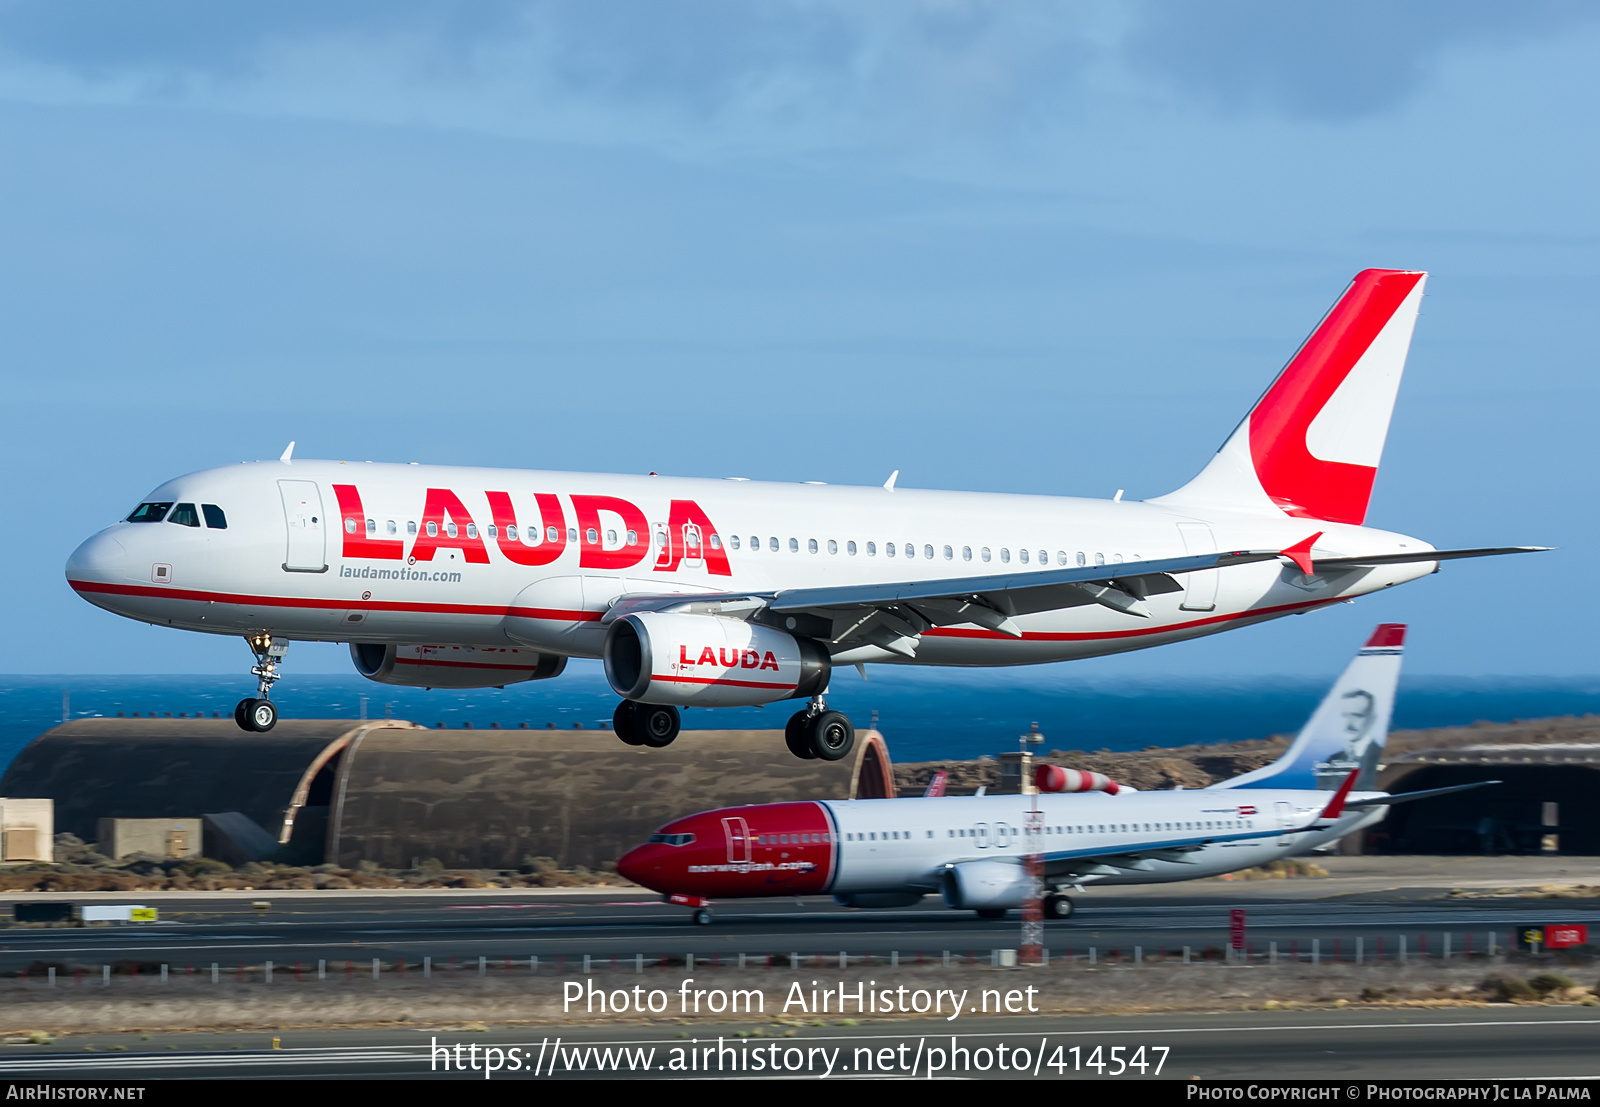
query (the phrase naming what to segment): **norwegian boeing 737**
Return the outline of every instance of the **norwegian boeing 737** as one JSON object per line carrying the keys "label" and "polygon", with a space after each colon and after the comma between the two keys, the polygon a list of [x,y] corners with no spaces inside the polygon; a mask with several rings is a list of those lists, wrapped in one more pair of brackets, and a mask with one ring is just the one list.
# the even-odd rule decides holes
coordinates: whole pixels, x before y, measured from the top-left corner
{"label": "norwegian boeing 737", "polygon": [[1422,272],[1362,271],[1207,466],[1180,490],[1143,502],[896,489],[894,478],[875,488],[299,460],[291,457],[189,474],[157,487],[124,519],[88,539],[70,556],[65,575],[83,598],[120,615],[158,625],[245,637],[256,657],[257,694],[235,710],[241,728],[267,731],[278,716],[269,694],[290,640],[346,641],[358,672],[381,683],[452,688],[497,686],[558,676],[569,657],[600,658],[620,702],[614,730],[627,743],[664,747],[679,733],[678,706],[750,706],[790,699],[809,701],[786,726],[788,748],[799,757],[844,758],[855,740],[851,722],[823,700],[834,667],[875,663],[988,667],[1053,662],[1166,644],[1344,601],[1431,574],[1442,560],[1523,549],[1436,550],[1424,541],[1363,525],[1423,288]]}
{"label": "norwegian boeing 737", "polygon": [[1023,861],[1030,853],[1040,858],[1044,917],[1063,920],[1074,912],[1067,890],[1087,886],[1173,882],[1227,873],[1306,852],[1376,823],[1391,804],[1486,786],[1486,782],[1394,795],[1372,791],[1393,708],[1406,627],[1379,625],[1281,758],[1271,764],[1204,789],[1136,793],[1098,774],[1040,766],[1041,791],[1078,794],[1016,795],[774,803],[709,811],[670,822],[617,862],[620,875],[694,909],[694,922],[710,923],[712,900],[831,893],[844,907],[907,908],[932,892],[941,894],[947,906],[994,919],[1023,904],[1034,888]]}

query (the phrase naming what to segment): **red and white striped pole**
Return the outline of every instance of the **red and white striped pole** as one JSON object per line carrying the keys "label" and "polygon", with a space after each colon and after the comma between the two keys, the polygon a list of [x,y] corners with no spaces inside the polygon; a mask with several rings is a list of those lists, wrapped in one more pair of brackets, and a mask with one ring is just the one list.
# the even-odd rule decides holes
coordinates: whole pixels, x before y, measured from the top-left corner
{"label": "red and white striped pole", "polygon": [[1043,916],[1042,903],[1044,870],[1042,858],[1043,814],[1038,797],[1039,790],[1034,781],[1031,766],[1032,747],[1042,744],[1043,738],[1037,724],[1033,724],[1029,733],[1020,737],[1021,755],[1019,768],[1023,794],[1034,796],[1025,824],[1026,844],[1025,868],[1029,884],[1029,892],[1022,909],[1022,925],[1019,962],[1025,965],[1040,965],[1043,960]]}

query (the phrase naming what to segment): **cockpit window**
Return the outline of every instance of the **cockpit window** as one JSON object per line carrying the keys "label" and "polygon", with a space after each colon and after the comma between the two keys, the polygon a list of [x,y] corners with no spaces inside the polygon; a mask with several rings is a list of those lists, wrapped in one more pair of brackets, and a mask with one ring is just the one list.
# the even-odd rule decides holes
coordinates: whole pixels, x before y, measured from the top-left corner
{"label": "cockpit window", "polygon": [[225,513],[219,506],[212,504],[203,504],[202,509],[207,527],[211,529],[227,529],[227,524]]}
{"label": "cockpit window", "polygon": [[671,846],[680,846],[692,843],[695,839],[695,835],[691,833],[684,833],[666,834],[658,833],[653,835],[648,839],[648,843],[665,844]]}
{"label": "cockpit window", "polygon": [[200,527],[199,515],[194,504],[190,503],[178,503],[166,521],[190,527]]}
{"label": "cockpit window", "polygon": [[142,503],[128,516],[126,521],[134,523],[161,522],[174,504],[170,502],[150,502]]}

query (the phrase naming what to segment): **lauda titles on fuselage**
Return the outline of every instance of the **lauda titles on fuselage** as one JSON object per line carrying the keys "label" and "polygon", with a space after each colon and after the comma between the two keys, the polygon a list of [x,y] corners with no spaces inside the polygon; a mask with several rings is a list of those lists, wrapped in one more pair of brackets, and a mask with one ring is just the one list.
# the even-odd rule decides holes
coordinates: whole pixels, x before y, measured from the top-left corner
{"label": "lauda titles on fuselage", "polygon": [[84,541],[67,564],[69,584],[93,604],[152,624],[245,637],[256,655],[257,697],[240,701],[235,717],[247,729],[270,729],[277,715],[269,693],[289,640],[347,641],[358,671],[377,681],[427,687],[484,687],[558,676],[569,657],[600,658],[619,697],[615,730],[628,743],[664,746],[678,734],[678,706],[739,706],[805,699],[785,731],[797,757],[843,758],[854,744],[850,721],[823,700],[834,667],[872,663],[977,666],[1032,664],[1145,648],[1317,608],[1425,576],[1444,560],[1512,549],[1439,551],[1415,538],[1362,525],[1424,282],[1420,272],[1362,272],[1206,468],[1179,491],[1146,502],[931,491],[756,482],[298,460],[291,457],[190,474],[157,487],[128,517]]}

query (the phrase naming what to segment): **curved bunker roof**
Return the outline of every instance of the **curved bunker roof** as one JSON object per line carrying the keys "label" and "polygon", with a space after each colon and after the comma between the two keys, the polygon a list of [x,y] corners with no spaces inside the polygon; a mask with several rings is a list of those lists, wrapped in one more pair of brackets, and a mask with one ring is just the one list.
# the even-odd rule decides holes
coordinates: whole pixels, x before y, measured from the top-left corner
{"label": "curved bunker roof", "polygon": [[451,868],[515,868],[527,857],[552,857],[559,865],[596,867],[619,856],[667,821],[706,808],[801,799],[868,799],[894,796],[893,771],[886,743],[876,731],[859,732],[854,756],[837,763],[791,757],[779,731],[685,731],[665,750],[626,746],[609,731],[518,731],[422,728],[404,721],[284,720],[269,734],[242,733],[231,720],[107,719],[74,720],[45,732],[20,753],[0,780],[0,795],[54,799],[57,829],[93,841],[100,817],[186,817],[239,811],[281,843],[285,861],[408,868],[432,858]]}

